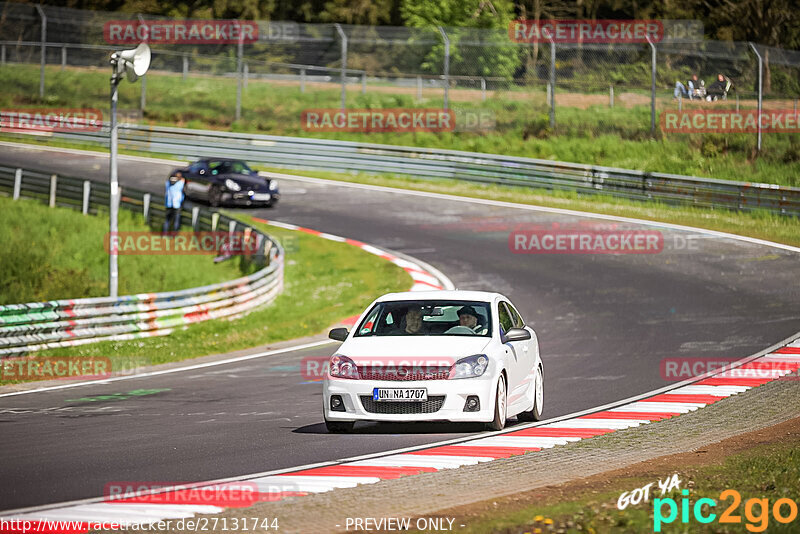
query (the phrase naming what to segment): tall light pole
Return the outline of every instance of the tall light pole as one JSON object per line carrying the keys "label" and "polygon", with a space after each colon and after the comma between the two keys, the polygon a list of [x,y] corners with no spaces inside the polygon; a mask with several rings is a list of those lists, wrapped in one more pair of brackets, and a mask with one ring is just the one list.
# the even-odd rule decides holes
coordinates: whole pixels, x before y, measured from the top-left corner
{"label": "tall light pole", "polygon": [[126,73],[129,82],[134,82],[148,71],[151,55],[150,48],[146,43],[142,43],[137,48],[113,53],[110,61],[113,70],[110,81],[111,91],[110,155],[110,210],[109,233],[109,294],[112,298],[118,296],[118,216],[120,193],[118,182],[117,155],[118,149],[118,129],[116,116],[118,97],[118,85]]}

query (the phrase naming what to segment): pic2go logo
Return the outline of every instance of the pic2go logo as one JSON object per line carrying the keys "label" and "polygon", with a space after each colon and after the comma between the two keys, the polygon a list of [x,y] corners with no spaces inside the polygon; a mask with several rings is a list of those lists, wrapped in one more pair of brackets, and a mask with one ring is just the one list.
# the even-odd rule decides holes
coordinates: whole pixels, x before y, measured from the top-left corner
{"label": "pic2go logo", "polygon": [[[672,524],[677,518],[680,510],[681,523],[686,524],[690,522],[690,510],[696,521],[702,524],[712,523],[718,516],[710,510],[718,505],[716,500],[708,498],[701,498],[691,505],[688,498],[689,490],[683,489],[680,509],[675,499],[669,498],[656,498],[653,502],[654,511],[653,518],[653,526],[654,532],[661,532],[663,524]],[[764,532],[769,525],[770,511],[778,523],[787,524],[795,520],[798,514],[797,504],[789,498],[783,498],[776,500],[771,509],[767,498],[750,498],[745,503],[746,529],[751,532]],[[721,502],[731,499],[731,503],[719,517],[719,523],[726,524],[742,524],[742,517],[736,513],[742,500],[740,493],[736,490],[728,489],[721,492],[719,498]],[[664,515],[666,506],[669,515]],[[788,514],[783,514],[788,508]]]}

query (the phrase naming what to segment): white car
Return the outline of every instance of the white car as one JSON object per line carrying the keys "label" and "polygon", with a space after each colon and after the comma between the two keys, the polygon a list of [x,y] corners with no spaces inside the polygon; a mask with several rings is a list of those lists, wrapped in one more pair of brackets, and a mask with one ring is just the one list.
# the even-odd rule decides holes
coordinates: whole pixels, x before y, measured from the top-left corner
{"label": "white car", "polygon": [[493,430],[503,429],[509,416],[528,421],[541,419],[543,400],[543,368],[536,335],[506,297],[495,292],[456,291],[409,292],[388,294],[374,301],[359,318],[352,332],[342,327],[331,330],[328,337],[344,342],[330,360],[323,387],[323,411],[327,429],[332,432],[349,432],[357,421],[407,422],[419,421],[484,422]]}

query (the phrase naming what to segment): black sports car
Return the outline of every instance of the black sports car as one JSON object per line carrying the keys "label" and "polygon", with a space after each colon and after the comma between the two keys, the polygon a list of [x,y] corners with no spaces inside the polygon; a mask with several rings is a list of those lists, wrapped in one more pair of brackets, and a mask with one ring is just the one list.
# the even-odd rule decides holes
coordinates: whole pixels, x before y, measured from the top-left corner
{"label": "black sports car", "polygon": [[267,207],[273,206],[280,198],[277,181],[259,176],[257,172],[251,169],[245,161],[223,158],[206,158],[199,160],[185,168],[173,169],[171,176],[180,171],[186,180],[184,191],[187,198],[207,201],[210,205],[215,207],[226,204],[239,205],[263,205]]}

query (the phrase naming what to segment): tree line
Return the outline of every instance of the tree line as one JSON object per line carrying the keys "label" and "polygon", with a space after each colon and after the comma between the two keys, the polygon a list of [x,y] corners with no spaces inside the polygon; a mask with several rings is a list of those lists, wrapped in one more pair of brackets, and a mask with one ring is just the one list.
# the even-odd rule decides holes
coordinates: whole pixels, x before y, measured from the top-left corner
{"label": "tree line", "polygon": [[237,18],[253,20],[275,20],[314,23],[332,23],[420,27],[455,26],[482,28],[506,28],[509,21],[517,18],[538,19],[693,19],[704,22],[706,39],[752,41],[762,44],[791,49],[800,49],[800,5],[794,0],[525,0],[518,1],[508,0],[43,0],[38,3],[80,9],[129,12],[181,18]]}

